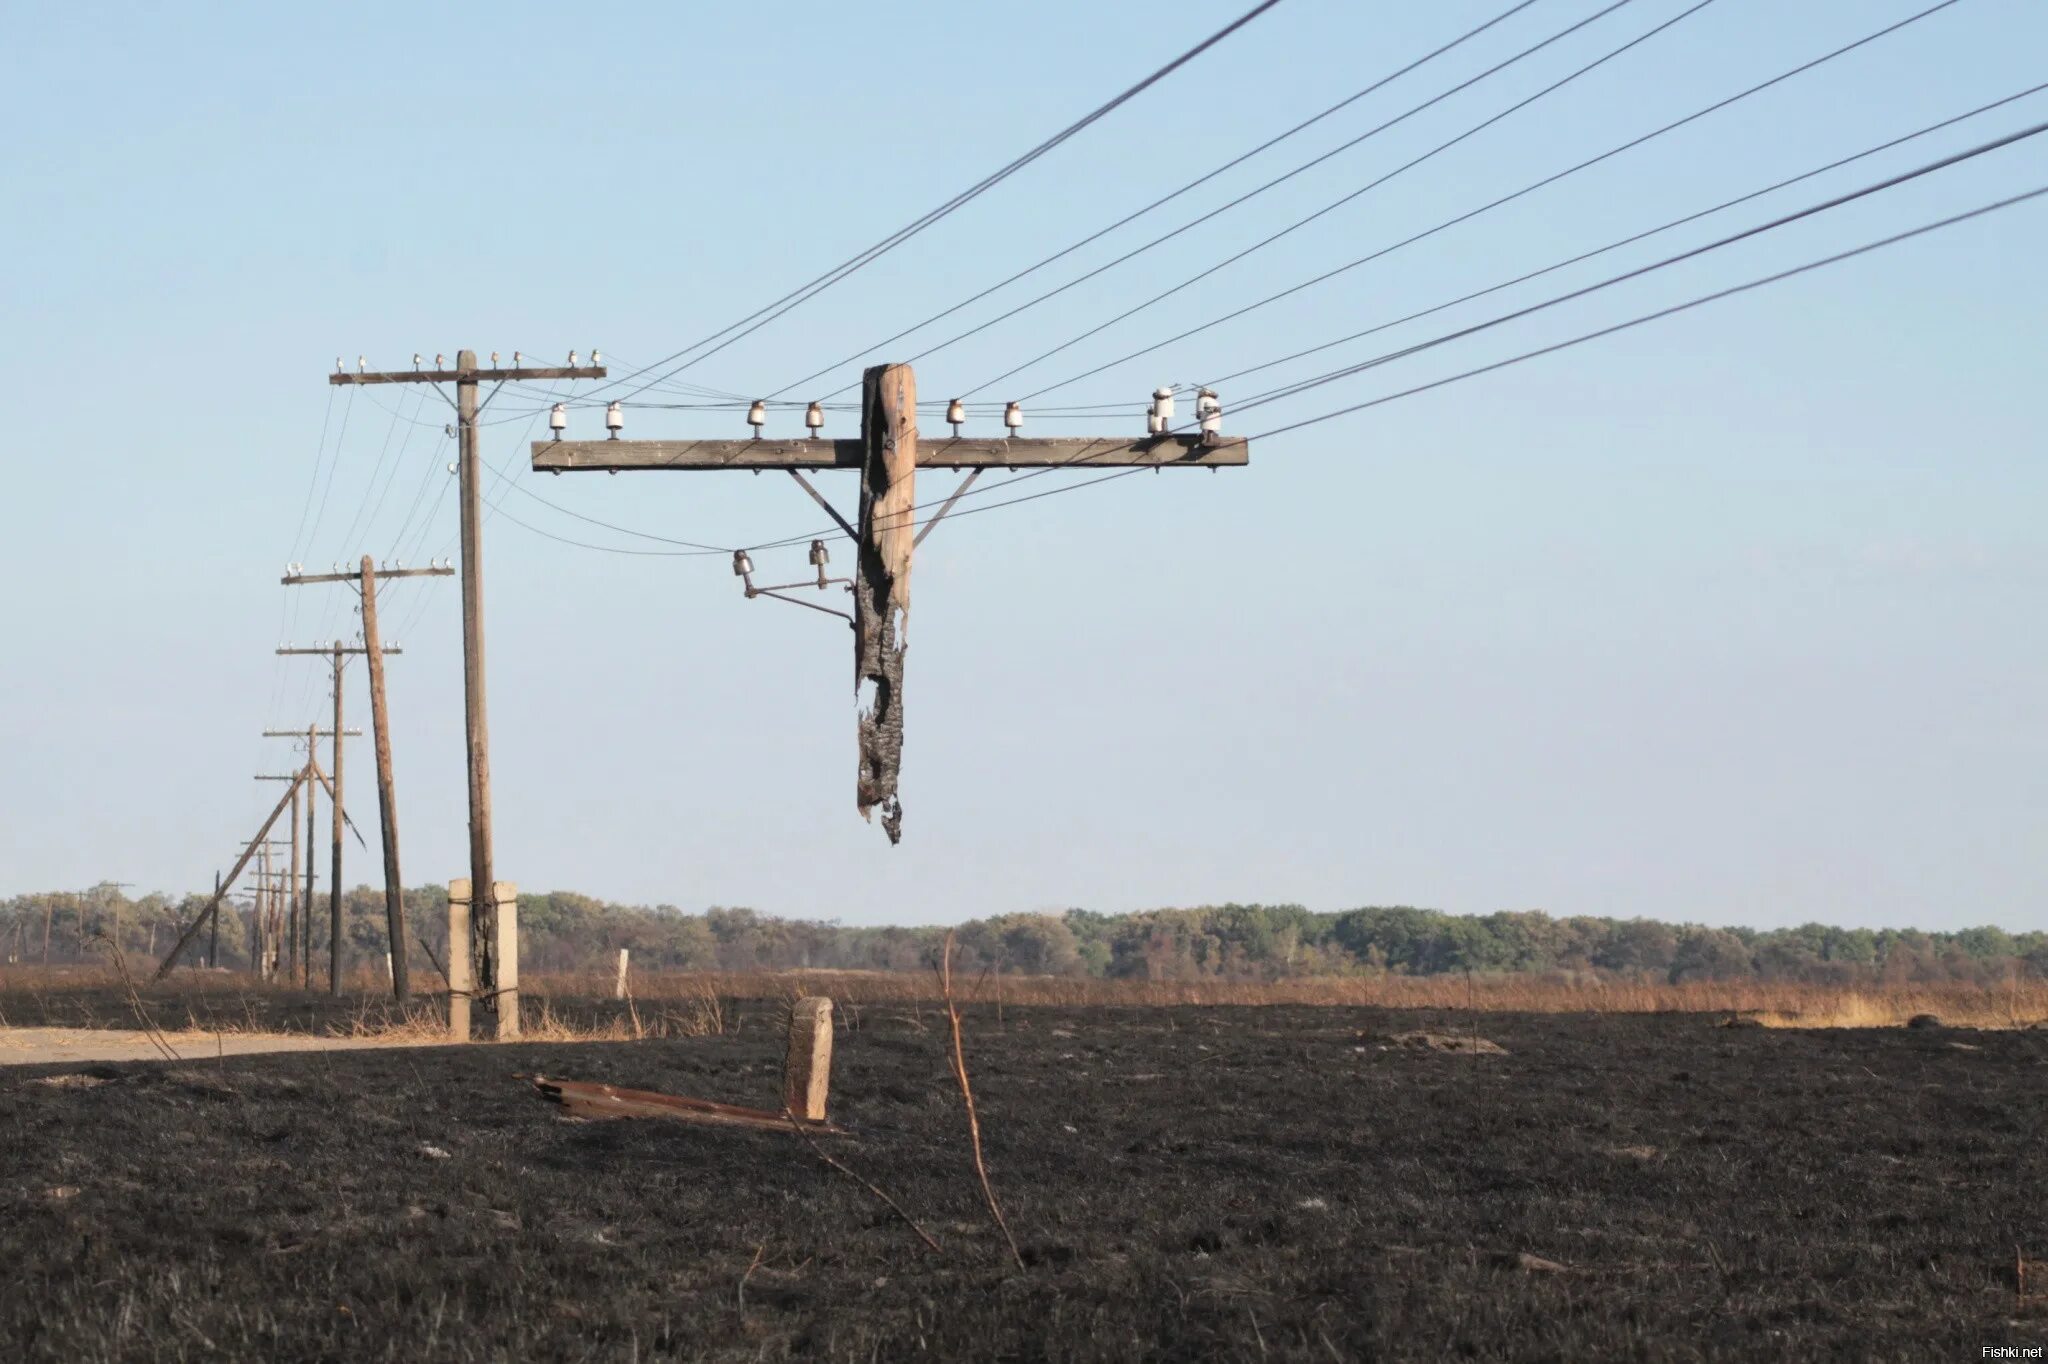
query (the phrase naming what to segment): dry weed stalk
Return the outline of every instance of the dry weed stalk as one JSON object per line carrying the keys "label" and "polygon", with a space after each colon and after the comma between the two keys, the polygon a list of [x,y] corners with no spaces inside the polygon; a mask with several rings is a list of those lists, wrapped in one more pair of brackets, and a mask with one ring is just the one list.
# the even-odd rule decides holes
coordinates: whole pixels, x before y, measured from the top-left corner
{"label": "dry weed stalk", "polygon": [[878,1186],[839,1161],[824,1150],[791,1111],[785,1108],[783,1114],[795,1134],[825,1164],[861,1185],[885,1205],[917,1235],[933,1252],[944,1253],[941,1245],[904,1210],[894,1199]]}
{"label": "dry weed stalk", "polygon": [[183,1059],[144,1008],[134,981],[125,963],[125,957],[118,943],[103,933],[95,933],[92,942],[106,947],[114,963],[130,1005],[147,1038],[166,1060],[176,1062]]}
{"label": "dry weed stalk", "polygon": [[1025,1267],[1018,1246],[996,1199],[985,1166],[978,1116],[964,1057],[960,1016],[952,991],[951,961],[954,948],[954,934],[948,931],[941,957],[942,992],[950,1024],[952,1069],[962,1091],[969,1129],[974,1165],[987,1208],[1004,1237],[1013,1259],[1020,1270]]}

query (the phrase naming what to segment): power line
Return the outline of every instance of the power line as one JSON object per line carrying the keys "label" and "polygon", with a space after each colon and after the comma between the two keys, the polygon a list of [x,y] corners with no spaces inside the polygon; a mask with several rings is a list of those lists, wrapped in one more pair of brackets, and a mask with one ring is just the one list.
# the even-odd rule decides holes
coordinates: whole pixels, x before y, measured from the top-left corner
{"label": "power line", "polygon": [[2043,83],[1795,175],[1542,267],[1357,332],[1205,381],[1204,386],[1215,388],[1239,378],[1297,360],[1402,325],[1572,266],[1887,151],[2048,89],[2048,83]]}
{"label": "power line", "polygon": [[[1496,26],[1537,1],[1521,0],[1510,8],[1243,153],[1089,235],[986,288],[894,334],[767,394],[770,401],[798,386],[832,372],[951,315],[1064,258],[1246,162]],[[1346,149],[1363,139],[1356,139],[1316,160],[1321,161]],[[1304,166],[1289,172],[1290,176],[1308,168]],[[1273,181],[1254,194],[1280,182]]]}
{"label": "power line", "polygon": [[[1116,267],[1236,207],[1536,53],[1632,2],[1616,0],[1611,4],[1365,132],[1343,144],[1110,261],[983,322],[911,355],[910,362],[921,360],[1018,315]],[[1698,0],[1690,9],[1432,150],[1347,195],[1204,273],[1214,272],[1351,201],[1557,89],[1715,1]],[[1059,347],[960,394],[967,397],[1099,331],[1100,326],[1066,342]],[[1104,328],[1203,278],[1199,275],[1105,323]],[[854,387],[848,384],[829,397]]]}
{"label": "power line", "polygon": [[1820,214],[2048,132],[2047,120],[1842,194],[1608,278],[1404,348],[1277,389],[1235,405],[1237,412],[1265,405],[1396,360],[1486,331],[1632,280]]}
{"label": "power line", "polygon": [[[1325,414],[1260,432],[1248,439],[1261,440],[1485,374],[1830,265],[2047,195],[2046,186],[1782,271],[1483,366]],[[1597,284],[1341,371],[1246,404],[1235,405],[1234,411],[1287,397],[1380,364],[1441,345],[1571,299],[1785,225],[2048,131],[2048,123],[2042,123],[1720,240]],[[957,517],[1096,486],[1144,469],[1126,469],[1078,483],[951,513]],[[976,492],[993,492],[1030,478],[1083,465],[1083,458],[1069,464],[1036,470]],[[749,548],[772,549],[800,542],[798,538]]]}
{"label": "power line", "polygon": [[1615,334],[1698,307],[1785,280],[2048,195],[2048,184],[2041,187],[1862,245],[1561,341],[1463,372],[1262,432],[1251,439],[1264,439],[1307,427],[1505,368]]}
{"label": "power line", "polygon": [[[1936,4],[1759,83],[1466,212],[1440,222],[1409,237],[1179,333],[1024,395],[1023,402],[1050,393],[1218,326],[1345,273],[1488,212],[1644,144],[1813,69],[1954,5],[1959,0],[1940,0]],[[1192,277],[1139,307],[1148,306],[1214,272],[1219,266]],[[1051,355],[1104,328],[1096,327],[1044,355]],[[988,382],[993,383],[1033,364],[1034,360]],[[1102,325],[1107,326],[1138,310],[1133,309]]]}
{"label": "power line", "polygon": [[[722,547],[645,532],[607,522],[575,511],[544,499],[514,480],[508,486],[546,507],[580,521],[622,534],[668,544],[686,547],[699,553],[723,555],[733,553],[732,547]],[[502,510],[501,502],[496,509]]]}
{"label": "power line", "polygon": [[[602,385],[596,392],[605,392],[696,351],[701,352],[632,392],[639,392],[688,368],[804,303],[988,191],[1276,6],[1281,0],[1262,0],[1241,16],[1069,126],[924,215],[776,301],[654,364]],[[720,343],[702,350],[714,340]]]}
{"label": "power line", "polygon": [[1450,139],[1244,249],[1091,328],[966,391],[974,393],[1032,367],[1265,248],[1425,162],[1622,55],[1710,5],[1715,0],[1698,0],[1685,10]]}

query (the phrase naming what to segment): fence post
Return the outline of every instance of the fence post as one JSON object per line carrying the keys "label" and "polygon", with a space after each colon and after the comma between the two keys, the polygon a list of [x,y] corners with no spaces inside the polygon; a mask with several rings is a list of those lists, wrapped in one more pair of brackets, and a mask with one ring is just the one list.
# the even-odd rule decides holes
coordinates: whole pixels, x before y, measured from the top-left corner
{"label": "fence post", "polygon": [[496,1004],[496,1038],[501,1041],[516,1040],[520,1035],[517,917],[517,884],[507,881],[494,882],[496,934],[495,954],[497,999]]}
{"label": "fence post", "polygon": [[833,1034],[831,1018],[832,1006],[829,998],[809,997],[799,998],[791,1005],[785,1075],[785,1108],[798,1119],[816,1122],[825,1121],[829,1088]]}
{"label": "fence post", "polygon": [[449,986],[450,1037],[457,1042],[469,1042],[471,1033],[472,976],[471,957],[471,882],[467,877],[449,881],[448,918],[449,922],[447,975]]}

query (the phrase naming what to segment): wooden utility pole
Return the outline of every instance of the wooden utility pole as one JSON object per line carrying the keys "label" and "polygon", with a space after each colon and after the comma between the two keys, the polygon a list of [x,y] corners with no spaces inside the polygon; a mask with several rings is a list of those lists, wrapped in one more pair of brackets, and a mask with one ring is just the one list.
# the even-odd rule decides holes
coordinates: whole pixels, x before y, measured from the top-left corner
{"label": "wooden utility pole", "polygon": [[[363,555],[357,572],[320,574],[287,573],[281,581],[288,586],[322,583],[347,583],[359,593],[371,693],[373,745],[376,759],[392,987],[397,1000],[409,999],[409,972],[393,775],[383,659],[386,650],[381,646],[377,613],[377,587],[379,580],[433,576],[454,576],[451,565],[409,569],[398,566],[379,569],[370,555]],[[396,645],[387,652],[402,652]]]}
{"label": "wooden utility pole", "polygon": [[[316,856],[317,788],[310,783],[304,784],[306,803],[304,883],[303,901],[304,905],[300,929],[299,985],[310,991],[312,975],[312,916],[314,912],[316,875]],[[316,725],[309,725],[306,736],[306,771],[313,771],[318,733]]]}
{"label": "wooden utility pole", "polygon": [[[297,975],[301,936],[303,932],[299,885],[300,851],[300,834],[299,825],[300,791],[297,785],[293,787],[290,819],[289,862],[282,947],[282,964],[287,981]],[[298,775],[257,774],[255,780],[301,782],[310,769],[303,767]]]}
{"label": "wooden utility pole", "polygon": [[[304,887],[299,934],[300,963],[297,968],[301,986],[311,988],[313,917],[315,911],[317,790],[324,786],[334,809],[339,812],[340,822],[356,837],[360,846],[368,846],[337,795],[336,787],[317,761],[317,739],[330,736],[338,750],[342,738],[360,737],[361,729],[322,730],[315,721],[303,730],[263,730],[263,738],[291,738],[302,743],[306,758],[301,774],[306,801]],[[331,656],[332,648],[288,651]],[[298,839],[295,821],[294,842]],[[296,802],[293,807],[296,822]]]}
{"label": "wooden utility pole", "polygon": [[376,610],[376,575],[371,557],[365,554],[360,561],[360,588],[371,692],[373,745],[376,764],[387,909],[387,957],[395,999],[402,1001],[409,999],[408,945],[404,913],[383,659]]}
{"label": "wooden utility pole", "polygon": [[305,931],[305,910],[300,899],[300,881],[301,849],[298,820],[300,797],[296,784],[292,790],[288,904],[288,922],[285,945],[284,978],[289,985],[297,975],[301,940]]}
{"label": "wooden utility pole", "polygon": [[333,708],[331,834],[330,909],[330,995],[338,998],[342,992],[343,849],[343,717],[345,657],[341,641],[336,640],[332,647],[332,704]]}
{"label": "wooden utility pole", "polygon": [[[343,847],[344,820],[343,795],[344,671],[348,657],[369,653],[368,645],[346,645],[339,638],[326,647],[279,646],[275,652],[280,655],[325,655],[331,660],[333,724],[332,771],[327,781],[331,798],[330,946],[330,993],[337,997],[342,993]],[[390,645],[379,652],[403,653],[401,646]]]}
{"label": "wooden utility pole", "polygon": [[[292,909],[283,916],[283,942],[270,943],[270,954],[280,957],[288,980],[295,960],[293,944],[297,930],[297,903],[299,896],[299,783],[311,779],[308,768],[302,767],[288,777],[272,772],[258,772],[255,779],[261,782],[291,782],[291,817],[284,822],[291,828],[291,873],[285,887]],[[274,886],[274,876],[267,865],[261,873]],[[267,840],[271,848],[284,848],[282,840]],[[269,979],[269,971],[258,971],[258,979]],[[263,856],[269,856],[267,847]]]}
{"label": "wooden utility pole", "polygon": [[267,919],[271,889],[271,843],[266,839],[261,849],[253,927],[255,940],[252,961],[259,980],[267,981],[269,974],[269,939]]}
{"label": "wooden utility pole", "polygon": [[[781,470],[790,474],[856,542],[858,567],[854,584],[858,737],[857,808],[865,818],[877,807],[892,843],[900,838],[902,812],[897,790],[903,732],[902,687],[912,553],[985,469],[1214,469],[1248,464],[1249,440],[1220,434],[1221,408],[1206,389],[1195,403],[1200,431],[1172,431],[1170,393],[1154,394],[1152,433],[1139,437],[1019,438],[1013,433],[1024,414],[1014,404],[1006,438],[952,437],[919,442],[915,415],[916,384],[907,364],[869,367],[863,378],[862,429],[856,438],[541,441],[531,444],[531,467],[540,472]],[[807,482],[805,474],[831,470],[859,472],[861,481],[858,531]],[[914,475],[917,468],[966,470],[960,486],[917,527]],[[750,559],[739,554],[734,571],[750,575]],[[780,595],[753,587],[748,576],[748,597]]]}
{"label": "wooden utility pole", "polygon": [[497,1008],[496,946],[493,861],[488,719],[486,710],[481,531],[482,470],[479,449],[480,382],[605,378],[607,371],[603,365],[552,367],[479,368],[474,350],[460,350],[455,369],[330,374],[330,384],[455,383],[457,392],[461,564],[471,884],[485,889],[470,919],[476,963],[476,986],[488,1010]]}

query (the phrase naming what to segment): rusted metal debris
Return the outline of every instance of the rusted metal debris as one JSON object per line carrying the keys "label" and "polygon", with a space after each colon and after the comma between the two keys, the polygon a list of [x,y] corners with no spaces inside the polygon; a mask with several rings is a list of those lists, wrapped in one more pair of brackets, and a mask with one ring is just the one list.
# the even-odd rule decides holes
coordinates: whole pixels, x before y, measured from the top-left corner
{"label": "rusted metal debris", "polygon": [[[611,1085],[533,1075],[514,1077],[528,1079],[537,1093],[562,1105],[571,1116],[594,1119],[641,1118],[662,1118],[699,1124],[787,1132],[794,1121],[787,1114]],[[808,1133],[824,1135],[844,1135],[844,1130],[828,1122],[795,1120],[796,1127]]]}

